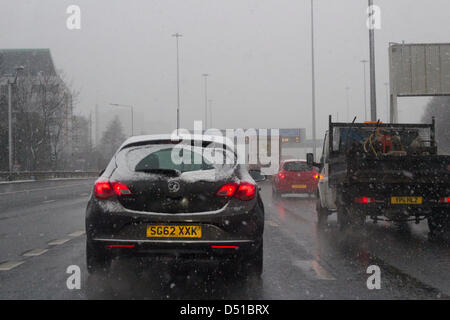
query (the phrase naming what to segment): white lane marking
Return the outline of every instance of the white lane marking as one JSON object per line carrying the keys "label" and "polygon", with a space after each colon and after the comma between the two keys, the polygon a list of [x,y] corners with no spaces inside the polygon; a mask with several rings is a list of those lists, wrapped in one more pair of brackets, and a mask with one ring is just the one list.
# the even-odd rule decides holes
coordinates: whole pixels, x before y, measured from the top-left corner
{"label": "white lane marking", "polygon": [[8,271],[24,263],[26,261],[6,261],[8,262],[1,263],[0,266],[0,271]]}
{"label": "white lane marking", "polygon": [[74,232],[68,235],[68,236],[73,237],[78,237],[85,234],[85,231],[78,231]]}
{"label": "white lane marking", "polygon": [[301,269],[305,275],[311,278],[321,280],[337,280],[327,271],[315,260],[297,260],[293,262],[293,265]]}
{"label": "white lane marking", "polygon": [[46,200],[41,203],[49,203],[57,201],[55,200]]}
{"label": "white lane marking", "polygon": [[39,256],[47,252],[49,250],[47,249],[35,249],[28,251],[23,254],[23,256],[27,257],[34,256]]}
{"label": "white lane marking", "polygon": [[48,245],[52,246],[59,245],[63,244],[71,240],[70,238],[65,238],[63,239],[55,240],[51,242],[48,243]]}

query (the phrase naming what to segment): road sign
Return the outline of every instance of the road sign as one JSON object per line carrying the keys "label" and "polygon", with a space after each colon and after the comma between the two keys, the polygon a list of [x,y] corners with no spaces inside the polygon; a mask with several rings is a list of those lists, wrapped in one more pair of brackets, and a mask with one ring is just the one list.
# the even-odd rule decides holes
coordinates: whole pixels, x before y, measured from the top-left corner
{"label": "road sign", "polygon": [[397,97],[420,96],[429,96],[450,95],[450,43],[444,43],[440,44],[390,44],[389,49],[390,77],[391,105],[391,122],[397,122],[398,118],[397,103]]}

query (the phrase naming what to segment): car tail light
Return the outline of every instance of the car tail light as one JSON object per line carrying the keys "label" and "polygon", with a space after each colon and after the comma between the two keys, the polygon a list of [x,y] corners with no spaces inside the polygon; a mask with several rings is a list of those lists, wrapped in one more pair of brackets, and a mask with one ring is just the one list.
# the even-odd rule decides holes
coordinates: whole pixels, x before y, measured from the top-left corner
{"label": "car tail light", "polygon": [[284,175],[281,171],[280,173],[279,171],[278,176],[280,179],[284,179],[285,177],[285,173]]}
{"label": "car tail light", "polygon": [[375,202],[375,198],[367,197],[356,197],[354,200],[355,203],[364,204],[373,203]]}
{"label": "car tail light", "polygon": [[119,182],[114,182],[112,183],[113,189],[116,195],[121,196],[130,195],[132,194],[127,185],[124,184]]}
{"label": "car tail light", "polygon": [[109,181],[97,181],[95,184],[94,189],[94,193],[95,197],[101,199],[105,199],[113,196],[114,194],[114,192],[111,185]]}
{"label": "car tail light", "polygon": [[232,197],[234,194],[238,186],[238,184],[236,183],[230,183],[223,186],[216,192],[216,196],[223,197]]}
{"label": "car tail light", "polygon": [[106,199],[111,197],[115,195],[122,196],[130,195],[132,194],[128,186],[122,183],[118,182],[100,181],[96,181],[94,189],[94,196],[100,199]]}
{"label": "car tail light", "polygon": [[107,245],[108,248],[133,248],[136,246],[134,245]]}
{"label": "car tail light", "polygon": [[440,199],[440,203],[450,203],[450,197],[444,197]]}
{"label": "car tail light", "polygon": [[239,246],[226,246],[216,245],[212,245],[211,248],[216,249],[239,249]]}
{"label": "car tail light", "polygon": [[223,186],[216,192],[216,196],[223,197],[232,197],[234,196],[240,199],[245,201],[250,200],[254,198],[256,194],[256,186],[250,183],[246,182],[242,182],[241,184],[234,183],[230,183]]}
{"label": "car tail light", "polygon": [[320,179],[318,180],[323,179],[323,175],[319,174],[320,173],[315,173],[313,177],[315,178],[313,179]]}
{"label": "car tail light", "polygon": [[255,197],[256,193],[256,186],[250,183],[246,182],[242,182],[239,186],[237,191],[236,193],[236,197],[237,197],[241,200],[242,200],[246,201],[251,200]]}

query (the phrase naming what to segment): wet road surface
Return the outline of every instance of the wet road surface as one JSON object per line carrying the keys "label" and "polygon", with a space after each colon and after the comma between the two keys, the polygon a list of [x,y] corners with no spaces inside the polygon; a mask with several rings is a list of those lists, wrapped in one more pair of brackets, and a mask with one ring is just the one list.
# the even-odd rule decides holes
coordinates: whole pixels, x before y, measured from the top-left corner
{"label": "wet road surface", "polygon": [[[266,214],[264,241],[264,272],[261,280],[237,278],[225,268],[218,269],[213,266],[192,262],[177,264],[147,261],[143,268],[138,268],[135,259],[124,259],[114,262],[109,275],[87,275],[85,259],[84,212],[93,180],[47,182],[39,184],[29,183],[0,186],[0,299],[448,299],[450,295],[450,248],[445,244],[428,242],[426,223],[400,228],[392,224],[368,222],[363,230],[343,233],[338,230],[334,214],[325,228],[316,228],[315,199],[307,196],[290,196],[273,201],[269,181],[261,185]],[[81,289],[69,290],[65,282],[70,275],[66,273],[67,266],[78,265],[81,271]],[[371,265],[377,265],[381,271],[381,290],[369,290],[366,283],[369,276],[366,269]]]}

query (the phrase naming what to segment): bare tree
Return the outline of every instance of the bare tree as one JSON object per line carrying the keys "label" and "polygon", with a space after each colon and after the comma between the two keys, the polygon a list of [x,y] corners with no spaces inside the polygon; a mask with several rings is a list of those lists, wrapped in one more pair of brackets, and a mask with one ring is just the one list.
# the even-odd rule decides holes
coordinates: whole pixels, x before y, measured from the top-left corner
{"label": "bare tree", "polygon": [[126,138],[125,134],[124,134],[122,125],[117,115],[108,125],[102,136],[99,147],[98,148],[102,156],[102,166],[104,167],[116,151],[125,140]]}
{"label": "bare tree", "polygon": [[16,126],[17,130],[16,137],[16,156],[20,163],[28,170],[53,170],[60,169],[60,164],[63,152],[69,145],[73,105],[73,101],[77,94],[69,89],[60,75],[48,75],[40,74],[34,77],[23,77],[19,78],[15,91],[15,102]]}

